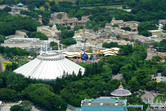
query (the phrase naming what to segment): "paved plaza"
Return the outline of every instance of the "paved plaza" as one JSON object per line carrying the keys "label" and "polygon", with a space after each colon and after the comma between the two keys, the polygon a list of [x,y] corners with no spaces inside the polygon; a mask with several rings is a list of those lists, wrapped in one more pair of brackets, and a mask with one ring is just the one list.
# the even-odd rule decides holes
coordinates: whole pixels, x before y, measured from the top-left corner
{"label": "paved plaza", "polygon": [[[0,111],[10,111],[10,108],[15,105],[19,105],[19,103],[3,103],[1,107]],[[44,110],[40,108],[34,107],[36,106],[32,106],[32,110],[30,111],[46,111],[48,110]]]}
{"label": "paved plaza", "polygon": [[146,60],[151,60],[153,56],[166,56],[166,53],[157,52],[156,49],[152,48],[148,48],[147,51],[147,56]]}
{"label": "paved plaza", "polygon": [[150,91],[145,91],[145,95],[144,93],[141,97],[142,101],[148,104],[150,104],[154,103],[154,100],[155,98],[158,94],[154,92]]}

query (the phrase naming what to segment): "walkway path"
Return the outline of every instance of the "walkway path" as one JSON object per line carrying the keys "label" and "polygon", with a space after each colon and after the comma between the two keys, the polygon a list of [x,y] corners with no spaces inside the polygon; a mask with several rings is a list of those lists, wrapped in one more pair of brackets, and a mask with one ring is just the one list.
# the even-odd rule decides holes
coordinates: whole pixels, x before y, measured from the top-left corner
{"label": "walkway path", "polygon": [[1,111],[10,111],[10,108],[15,105],[18,105],[20,103],[6,103],[8,104],[3,104],[1,107]]}
{"label": "walkway path", "polygon": [[3,65],[3,61],[2,63],[3,59],[2,55],[0,55],[0,72],[3,72],[4,70]]}
{"label": "walkway path", "polygon": [[147,51],[147,56],[146,60],[151,60],[153,56],[166,56],[166,53],[158,52],[157,53],[156,49],[152,48],[148,48]]}
{"label": "walkway path", "polygon": [[[10,108],[15,105],[19,105],[19,103],[3,103],[1,107],[0,111],[10,111]],[[32,109],[32,111],[48,111],[43,109],[42,109],[38,107],[35,107],[33,104]]]}

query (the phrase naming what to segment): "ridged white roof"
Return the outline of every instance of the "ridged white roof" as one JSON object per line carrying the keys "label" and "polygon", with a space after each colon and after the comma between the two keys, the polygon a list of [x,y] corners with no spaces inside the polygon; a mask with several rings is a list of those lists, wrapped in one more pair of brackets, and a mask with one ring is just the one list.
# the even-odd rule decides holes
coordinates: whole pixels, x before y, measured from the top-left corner
{"label": "ridged white roof", "polygon": [[62,76],[64,73],[71,74],[74,72],[76,74],[78,74],[80,69],[81,72],[82,70],[82,75],[86,69],[73,62],[64,57],[62,53],[60,52],[56,52],[52,53],[48,52],[50,53],[44,53],[40,55],[35,59],[20,67],[13,71],[16,73],[19,73],[25,76],[25,77],[29,77],[33,79],[51,80],[55,80],[58,77],[62,77]]}
{"label": "ridged white roof", "polygon": [[119,88],[112,92],[111,95],[119,97],[122,96],[127,96],[131,95],[131,92],[128,90],[124,89],[122,85],[120,85]]}

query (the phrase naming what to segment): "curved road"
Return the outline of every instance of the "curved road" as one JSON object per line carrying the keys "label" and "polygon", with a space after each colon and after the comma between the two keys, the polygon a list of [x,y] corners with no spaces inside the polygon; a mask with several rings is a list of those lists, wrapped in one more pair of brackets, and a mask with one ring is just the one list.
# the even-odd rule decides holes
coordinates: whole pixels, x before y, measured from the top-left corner
{"label": "curved road", "polygon": [[3,59],[1,54],[0,57],[0,72],[3,72],[4,70],[3,65],[3,61],[2,63]]}

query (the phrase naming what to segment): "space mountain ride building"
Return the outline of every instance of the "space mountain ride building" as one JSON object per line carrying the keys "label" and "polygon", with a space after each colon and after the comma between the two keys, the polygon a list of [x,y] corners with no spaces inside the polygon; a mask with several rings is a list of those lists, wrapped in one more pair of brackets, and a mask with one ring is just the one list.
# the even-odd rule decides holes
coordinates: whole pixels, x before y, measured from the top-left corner
{"label": "space mountain ride building", "polygon": [[54,80],[58,77],[62,77],[64,74],[68,74],[69,75],[75,73],[76,75],[81,71],[82,74],[84,74],[85,70],[86,69],[66,58],[65,57],[62,53],[61,51],[46,51],[38,56],[33,60],[14,70],[15,73],[21,74],[28,78],[42,80]]}

